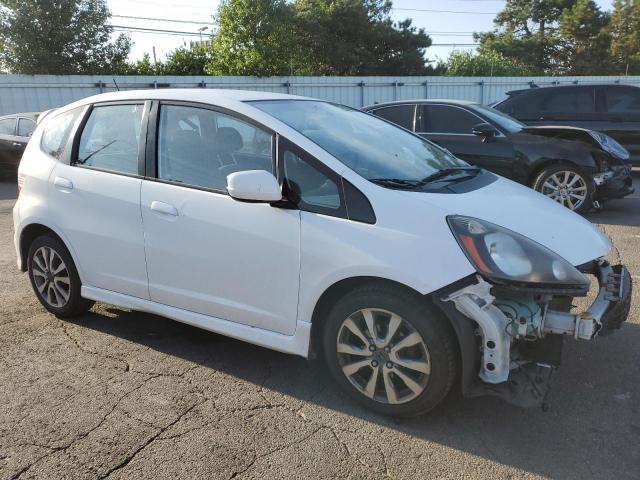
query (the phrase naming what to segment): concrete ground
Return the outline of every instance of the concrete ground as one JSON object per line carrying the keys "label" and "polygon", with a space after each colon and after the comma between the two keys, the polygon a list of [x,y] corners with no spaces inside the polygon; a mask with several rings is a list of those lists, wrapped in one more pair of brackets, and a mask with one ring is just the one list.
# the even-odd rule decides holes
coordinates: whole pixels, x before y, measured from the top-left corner
{"label": "concrete ground", "polygon": [[[640,470],[640,289],[636,289],[631,318],[621,331],[593,342],[566,342],[562,367],[554,376],[548,411],[516,409],[494,398],[451,399],[424,418],[400,421],[369,413],[345,398],[334,386],[320,363],[270,351],[154,316],[98,304],[83,317],[63,322],[45,312],[35,299],[26,276],[17,270],[12,242],[11,211],[16,193],[14,184],[0,184],[0,479],[81,479],[270,478],[483,478],[638,479]],[[611,257],[623,259],[640,285],[640,193],[606,205],[606,211],[589,216],[611,237],[616,247]],[[636,176],[636,189],[640,192],[640,176]]]}

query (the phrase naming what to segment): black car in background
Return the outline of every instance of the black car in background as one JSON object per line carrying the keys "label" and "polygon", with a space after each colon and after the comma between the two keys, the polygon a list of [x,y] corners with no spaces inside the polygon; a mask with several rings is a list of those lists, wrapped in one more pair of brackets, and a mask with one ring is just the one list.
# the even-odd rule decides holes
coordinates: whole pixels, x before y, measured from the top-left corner
{"label": "black car in background", "polygon": [[25,148],[36,126],[39,113],[19,113],[0,117],[0,174],[4,177],[15,176],[20,161]]}
{"label": "black car in background", "polygon": [[629,151],[631,164],[640,165],[640,88],[621,84],[606,84],[602,85],[573,85],[532,88],[507,92],[508,98],[494,105],[496,109],[513,117],[528,125],[567,125],[585,128],[605,133],[616,140]]}
{"label": "black car in background", "polygon": [[604,134],[574,127],[530,127],[494,109],[473,103],[453,100],[417,100],[378,104],[363,109],[408,129],[445,148],[461,159],[531,187],[575,211],[583,212],[607,199],[620,198],[633,192],[628,152],[614,140]]}

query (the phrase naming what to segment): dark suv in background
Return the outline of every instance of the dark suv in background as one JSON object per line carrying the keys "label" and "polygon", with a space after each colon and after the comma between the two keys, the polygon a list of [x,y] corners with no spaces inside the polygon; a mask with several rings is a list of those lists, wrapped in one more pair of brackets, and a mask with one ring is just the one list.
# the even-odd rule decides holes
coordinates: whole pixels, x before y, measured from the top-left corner
{"label": "dark suv in background", "polygon": [[574,85],[532,88],[507,92],[508,98],[493,107],[529,125],[567,125],[585,128],[605,133],[616,140],[629,151],[631,164],[640,165],[640,88],[621,84],[608,84],[604,85]]}

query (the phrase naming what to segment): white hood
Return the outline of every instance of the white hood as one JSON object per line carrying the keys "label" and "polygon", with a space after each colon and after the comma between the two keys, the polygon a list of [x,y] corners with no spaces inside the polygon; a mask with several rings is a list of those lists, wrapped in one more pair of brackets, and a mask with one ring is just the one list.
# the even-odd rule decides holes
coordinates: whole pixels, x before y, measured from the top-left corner
{"label": "white hood", "polygon": [[488,221],[516,232],[533,240],[555,252],[574,265],[579,265],[609,254],[611,247],[609,239],[595,226],[587,220],[552,200],[528,188],[502,177],[489,185],[471,192],[458,194],[411,192],[402,192],[406,195],[438,207],[450,215],[464,215]]}

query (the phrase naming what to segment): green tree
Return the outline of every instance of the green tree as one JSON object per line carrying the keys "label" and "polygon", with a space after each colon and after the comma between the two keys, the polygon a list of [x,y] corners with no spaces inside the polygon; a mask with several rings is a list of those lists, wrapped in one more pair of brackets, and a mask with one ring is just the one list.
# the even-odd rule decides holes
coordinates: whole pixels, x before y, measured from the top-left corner
{"label": "green tree", "polygon": [[572,6],[576,0],[507,0],[505,8],[494,18],[495,30],[491,32],[476,34],[476,39],[480,41],[480,53],[494,51],[525,65],[529,65],[534,71],[540,73],[547,72],[552,73],[555,69],[556,55],[559,47],[558,40],[558,23],[563,11]]}
{"label": "green tree", "polygon": [[618,73],[640,74],[640,3],[636,0],[615,0],[613,4],[613,10],[609,27],[609,33],[611,36],[611,53],[613,61],[618,65]]}
{"label": "green tree", "polygon": [[107,73],[121,69],[130,51],[131,43],[128,37],[121,34],[113,42],[109,40],[113,29],[107,24],[110,17],[105,0],[0,0],[0,44],[3,48],[0,52],[0,62],[3,68],[15,73],[44,74],[86,74]]}
{"label": "green tree", "polygon": [[152,63],[149,54],[144,54],[142,59],[134,62],[124,64],[120,66],[116,73],[123,75],[160,75],[164,74],[164,65],[160,62],[156,63]]}
{"label": "green tree", "polygon": [[218,26],[218,31],[213,41],[212,51],[213,57],[206,68],[209,74],[216,75],[250,75],[259,76],[286,75],[291,72],[291,63],[297,49],[294,40],[292,8],[285,0],[223,0],[220,5],[216,19]]}
{"label": "green tree", "polygon": [[446,62],[440,64],[446,75],[451,76],[524,76],[536,74],[530,67],[520,63],[513,59],[505,57],[494,51],[490,51],[482,53],[474,53],[466,51],[454,51],[450,55]]}
{"label": "green tree", "polygon": [[392,3],[387,0],[295,0],[294,5],[297,42],[303,55],[297,56],[296,73],[323,75],[380,75],[391,74],[416,75],[426,73],[425,50],[431,45],[431,41],[424,31],[413,26],[410,19],[394,23],[390,17]]}
{"label": "green tree", "polygon": [[611,37],[607,31],[607,27],[610,18],[608,13],[604,12],[591,0],[578,0],[573,6],[564,10],[559,18],[558,41],[560,47],[555,54],[559,73],[575,75],[583,75],[606,74],[611,73],[613,66],[610,55]]}
{"label": "green tree", "polygon": [[167,56],[167,58],[163,65],[163,70],[165,75],[207,75],[207,66],[213,59],[210,46],[209,48],[199,47],[186,48],[182,47],[177,49]]}

